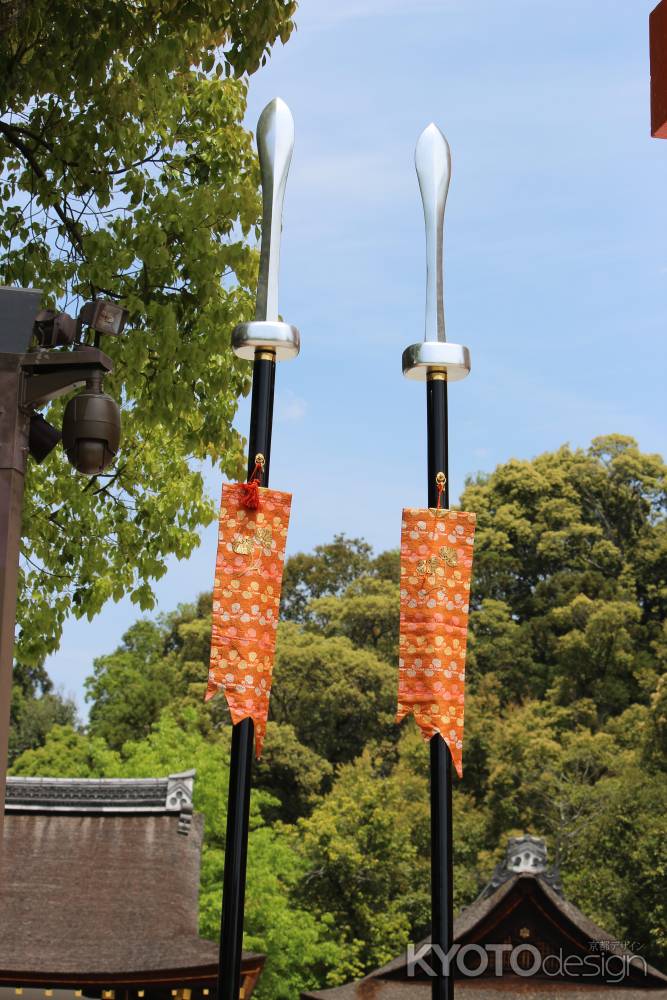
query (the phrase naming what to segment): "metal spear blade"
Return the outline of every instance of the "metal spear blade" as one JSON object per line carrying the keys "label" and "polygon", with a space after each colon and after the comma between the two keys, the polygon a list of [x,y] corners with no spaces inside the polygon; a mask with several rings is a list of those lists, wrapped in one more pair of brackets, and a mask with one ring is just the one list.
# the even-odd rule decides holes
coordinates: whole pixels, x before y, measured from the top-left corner
{"label": "metal spear blade", "polygon": [[451,174],[451,152],[445,136],[435,124],[431,123],[420,135],[415,150],[415,164],[422,198],[426,235],[426,261],[427,269],[425,325],[425,340],[421,343],[412,345],[403,351],[402,365],[403,373],[407,378],[423,380],[434,376],[450,381],[466,378],[471,366],[468,348],[447,342],[445,333],[443,259],[444,214]]}
{"label": "metal spear blade", "polygon": [[296,327],[278,320],[278,287],[283,206],[286,185],[294,144],[294,122],[289,107],[279,98],[274,98],[264,109],[259,119],[257,129],[257,141],[262,187],[262,231],[259,274],[256,298],[255,321],[238,324],[232,332],[232,347],[236,355],[246,360],[254,360],[260,351],[278,360],[288,360],[297,356],[300,349],[300,336]]}
{"label": "metal spear blade", "polygon": [[426,259],[427,269],[425,335],[425,341],[446,341],[445,331],[443,289],[443,249],[444,215],[451,174],[451,153],[447,140],[439,128],[433,122],[420,134],[415,151],[415,165],[422,197],[426,234]]}
{"label": "metal spear blade", "polygon": [[259,119],[257,129],[257,141],[261,175],[263,203],[261,251],[255,318],[259,321],[278,321],[278,285],[283,206],[286,184],[294,146],[294,122],[289,107],[279,98],[274,98],[264,109]]}

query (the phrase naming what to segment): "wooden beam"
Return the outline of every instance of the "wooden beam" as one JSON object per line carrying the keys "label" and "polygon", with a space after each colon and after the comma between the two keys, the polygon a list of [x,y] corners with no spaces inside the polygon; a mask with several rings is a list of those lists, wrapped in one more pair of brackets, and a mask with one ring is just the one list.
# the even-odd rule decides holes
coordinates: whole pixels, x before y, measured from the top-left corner
{"label": "wooden beam", "polygon": [[651,133],[653,137],[662,138],[667,138],[667,0],[662,0],[651,13],[649,19],[650,51],[651,95]]}

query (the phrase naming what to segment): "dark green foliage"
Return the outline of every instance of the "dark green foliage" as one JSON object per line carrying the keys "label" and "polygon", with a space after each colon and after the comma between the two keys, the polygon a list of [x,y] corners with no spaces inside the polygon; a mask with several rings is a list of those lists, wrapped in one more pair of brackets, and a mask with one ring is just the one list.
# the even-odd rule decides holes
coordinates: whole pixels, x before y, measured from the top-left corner
{"label": "dark green foliage", "polygon": [[174,698],[175,674],[172,660],[164,656],[165,629],[156,624],[145,620],[135,623],[123,636],[121,645],[113,654],[97,658],[93,664],[94,674],[85,681],[87,700],[91,701],[89,731],[92,736],[100,736],[113,750],[120,750],[126,742],[149,736],[153,725],[158,721],[162,709]]}
{"label": "dark green foliage", "polygon": [[665,610],[667,468],[659,455],[643,455],[631,438],[615,435],[596,439],[587,451],[564,448],[540,456],[531,462],[512,460],[489,475],[468,482],[461,505],[478,513],[475,566],[473,630],[475,637],[470,658],[471,678],[496,673],[503,701],[551,695],[564,705],[585,696],[594,699],[600,722],[638,700],[645,702],[657,679],[654,645],[660,639]]}
{"label": "dark green foliage", "polygon": [[355,646],[372,650],[382,659],[396,666],[398,655],[399,614],[399,596],[398,585],[393,580],[365,574],[349,584],[340,596],[321,597],[312,601],[308,607],[307,625],[310,630],[319,631],[328,636],[340,635],[349,638]]}
{"label": "dark green foliage", "polygon": [[298,740],[293,726],[287,723],[279,724],[269,720],[267,729],[262,758],[256,763],[255,774],[256,786],[271,795],[275,803],[265,810],[264,814],[268,821],[279,819],[287,823],[294,823],[298,818],[309,814],[331,785],[335,769],[331,763]]}
{"label": "dark green foliage", "polygon": [[74,725],[77,720],[76,706],[72,700],[64,697],[53,690],[53,684],[43,666],[27,666],[23,664],[16,664],[14,668],[11,711],[10,717],[9,760],[10,764],[25,751],[43,746],[51,729],[56,725]]}
{"label": "dark green foliage", "polygon": [[289,558],[285,564],[281,600],[281,617],[299,622],[304,621],[310,601],[318,597],[339,595],[351,582],[368,571],[371,564],[371,546],[361,539],[347,539],[344,534],[335,535],[333,542],[315,547],[312,554],[300,553]]}
{"label": "dark green foliage", "polygon": [[274,684],[271,701],[271,718],[279,724],[288,723],[293,726],[297,739],[307,747],[333,764],[348,762],[361,753],[365,743],[390,733],[395,712],[395,673],[389,665],[367,650],[356,648],[349,639],[337,636],[328,638],[304,630],[292,622],[281,625],[274,672]]}

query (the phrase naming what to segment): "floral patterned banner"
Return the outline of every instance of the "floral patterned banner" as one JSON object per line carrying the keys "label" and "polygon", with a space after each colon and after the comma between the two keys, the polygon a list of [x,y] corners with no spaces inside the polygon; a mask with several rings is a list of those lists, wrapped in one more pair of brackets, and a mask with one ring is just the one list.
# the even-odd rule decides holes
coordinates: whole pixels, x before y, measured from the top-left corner
{"label": "floral patterned banner", "polygon": [[426,740],[439,732],[448,745],[457,774],[462,778],[465,664],[470,584],[476,514],[431,508],[404,510],[402,523],[400,613],[398,722],[412,710]]}
{"label": "floral patterned banner", "polygon": [[258,509],[247,509],[246,483],[223,485],[220,514],[213,602],[211,653],[206,701],[220,690],[224,691],[234,724],[249,716],[254,721],[256,756],[261,755],[268,714],[285,551],[292,495],[260,487]]}

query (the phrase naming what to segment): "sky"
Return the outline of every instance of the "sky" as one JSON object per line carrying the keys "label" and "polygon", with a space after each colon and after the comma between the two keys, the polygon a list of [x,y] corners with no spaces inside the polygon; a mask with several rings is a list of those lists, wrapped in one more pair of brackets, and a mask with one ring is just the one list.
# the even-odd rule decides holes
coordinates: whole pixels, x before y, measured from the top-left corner
{"label": "sky", "polygon": [[[426,504],[425,387],[401,377],[401,352],[423,338],[425,275],[424,224],[414,164],[414,143],[432,120],[446,133],[452,152],[452,175],[445,220],[445,313],[448,339],[471,349],[471,377],[449,387],[451,502],[455,502],[467,477],[513,458],[526,459],[564,444],[585,448],[596,435],[618,432],[635,436],[643,450],[665,452],[665,325],[667,270],[667,141],[650,138],[648,16],[655,0],[438,0],[301,0],[296,33],[250,81],[247,126],[253,130],[262,107],[276,95],[288,102],[295,120],[296,142],[286,194],[281,262],[280,312],[301,331],[301,356],[278,366],[270,485],[294,494],[287,554],[311,549],[339,532],[366,539],[379,551],[399,545],[401,507]],[[93,622],[68,621],[60,649],[46,664],[57,686],[75,697],[84,716],[83,682],[96,656],[112,651],[139,612],[126,600],[106,607]],[[157,611],[169,611],[212,587],[216,540],[215,524],[203,532],[201,546],[188,562],[174,562],[156,587]],[[206,476],[210,493],[218,496],[222,477],[213,469]],[[249,406],[243,401],[235,424],[247,435]]]}

